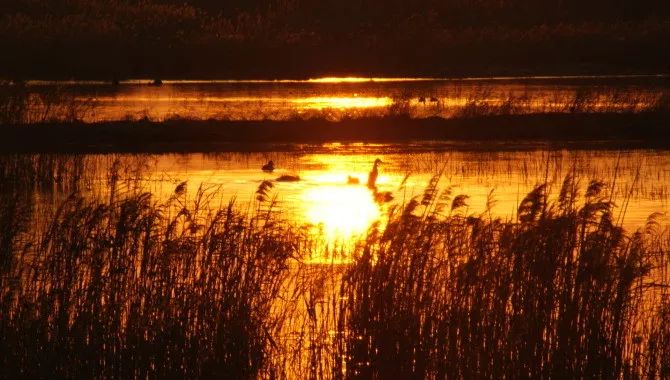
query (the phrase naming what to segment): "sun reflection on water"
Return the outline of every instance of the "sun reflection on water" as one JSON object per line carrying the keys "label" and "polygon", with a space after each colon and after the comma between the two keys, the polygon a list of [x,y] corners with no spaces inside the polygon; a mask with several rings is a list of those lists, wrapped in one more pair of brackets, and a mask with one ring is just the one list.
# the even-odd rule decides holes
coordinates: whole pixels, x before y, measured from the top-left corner
{"label": "sun reflection on water", "polygon": [[305,175],[305,181],[311,184],[304,188],[298,197],[302,213],[297,217],[312,227],[313,234],[325,246],[314,252],[309,259],[309,263],[348,263],[350,258],[348,253],[360,239],[364,237],[371,225],[380,219],[383,213],[383,207],[376,203],[372,191],[365,186],[370,161],[375,159],[368,156],[357,157],[361,160],[355,163],[351,163],[352,156],[334,155],[311,156],[308,161],[319,168],[311,173]]}
{"label": "sun reflection on water", "polygon": [[349,76],[347,77],[325,77],[308,79],[307,82],[312,83],[325,83],[329,84],[346,83],[355,83],[378,82],[413,82],[436,81],[445,80],[438,78],[430,78],[426,77],[422,78],[400,77],[393,78],[371,77],[355,77]]}
{"label": "sun reflection on water", "polygon": [[371,108],[388,106],[393,103],[391,98],[387,97],[366,97],[353,96],[349,97],[314,97],[298,98],[293,100],[293,103],[297,104],[304,109],[316,109],[318,110],[330,108],[344,109],[361,108]]}
{"label": "sun reflection on water", "polygon": [[308,188],[303,194],[302,199],[305,205],[305,215],[307,222],[320,227],[327,242],[332,243],[340,242],[347,243],[351,242],[365,233],[372,223],[380,217],[380,209],[374,201],[371,191],[363,186],[331,185]]}

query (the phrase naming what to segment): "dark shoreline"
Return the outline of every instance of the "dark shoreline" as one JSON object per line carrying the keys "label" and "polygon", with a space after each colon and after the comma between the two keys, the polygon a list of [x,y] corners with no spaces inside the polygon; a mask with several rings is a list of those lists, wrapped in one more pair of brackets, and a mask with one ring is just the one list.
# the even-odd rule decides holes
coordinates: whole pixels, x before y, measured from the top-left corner
{"label": "dark shoreline", "polygon": [[483,116],[471,118],[447,119],[438,118],[420,119],[397,117],[335,121],[321,120],[255,121],[187,120],[170,120],[161,122],[143,121],[124,121],[89,124],[77,123],[72,124],[52,123],[0,127],[0,153],[36,153],[191,152],[242,151],[272,150],[294,144],[320,144],[330,142],[401,143],[416,141],[453,142],[454,149],[462,150],[493,149],[512,149],[516,147],[539,146],[555,148],[630,149],[639,148],[670,149],[670,112],[647,112],[634,114],[599,113],[593,114],[543,114]]}

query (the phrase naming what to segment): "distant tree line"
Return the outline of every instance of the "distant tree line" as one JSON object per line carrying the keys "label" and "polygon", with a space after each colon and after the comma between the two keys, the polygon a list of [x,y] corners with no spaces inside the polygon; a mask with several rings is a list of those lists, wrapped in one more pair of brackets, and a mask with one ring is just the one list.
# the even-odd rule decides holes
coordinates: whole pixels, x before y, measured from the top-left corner
{"label": "distant tree line", "polygon": [[449,75],[525,73],[640,72],[656,72],[669,70],[670,55],[664,47],[670,42],[670,2],[661,0],[259,0],[19,0],[0,4],[0,77],[128,77],[132,76],[195,77],[217,76],[290,77],[349,73]]}

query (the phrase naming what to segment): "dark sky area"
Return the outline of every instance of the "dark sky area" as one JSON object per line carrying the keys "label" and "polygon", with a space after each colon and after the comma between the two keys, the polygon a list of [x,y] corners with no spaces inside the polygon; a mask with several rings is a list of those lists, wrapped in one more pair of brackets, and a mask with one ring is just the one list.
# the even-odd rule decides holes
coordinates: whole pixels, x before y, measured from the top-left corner
{"label": "dark sky area", "polygon": [[333,75],[400,75],[433,76],[605,73],[644,73],[669,71],[670,2],[662,0],[400,0],[152,0],[19,0],[0,3],[0,50],[0,76],[23,78],[113,78],[146,77],[204,78],[241,77],[267,78]]}

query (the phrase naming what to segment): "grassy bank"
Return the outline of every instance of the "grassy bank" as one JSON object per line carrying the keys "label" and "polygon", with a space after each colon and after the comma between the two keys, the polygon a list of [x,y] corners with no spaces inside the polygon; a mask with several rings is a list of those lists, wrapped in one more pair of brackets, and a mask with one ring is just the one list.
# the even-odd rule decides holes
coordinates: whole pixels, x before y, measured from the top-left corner
{"label": "grassy bank", "polygon": [[[140,188],[121,184],[120,167],[113,167],[108,176],[108,199],[85,199],[76,192],[78,177],[70,174],[62,182],[76,191],[52,211],[39,212],[32,198],[20,195],[37,190],[40,168],[50,172],[58,162],[30,162],[30,171],[18,162],[4,170],[0,200],[1,243],[0,290],[0,376],[4,378],[93,377],[192,377],[281,378],[309,374],[317,378],[417,377],[422,378],[566,378],[662,378],[669,375],[670,245],[668,231],[653,214],[638,232],[622,230],[613,201],[626,203],[627,199],[614,199],[608,184],[566,176],[556,199],[548,199],[547,185],[539,185],[519,203],[517,220],[494,219],[486,211],[478,215],[466,214],[468,196],[430,186],[424,194],[392,209],[383,225],[374,225],[362,241],[346,254],[352,262],[342,265],[305,265],[319,236],[308,236],[272,210],[271,185],[260,184],[256,203],[244,212],[233,204],[216,208],[216,190],[189,190],[186,182],[177,186],[169,200],[160,203]],[[57,181],[46,174],[43,181]]]}
{"label": "grassy bank", "polygon": [[670,112],[644,112],[633,114],[605,113],[591,114],[545,114],[477,116],[448,119],[437,118],[415,119],[404,117],[365,118],[338,121],[316,120],[258,121],[172,120],[161,122],[139,121],[80,124],[45,123],[21,126],[6,126],[0,129],[0,152],[176,152],[256,149],[257,144],[276,143],[320,143],[334,141],[398,142],[414,140],[441,140],[497,142],[541,141],[563,145],[572,143],[589,144],[606,143],[616,147],[670,147]]}

